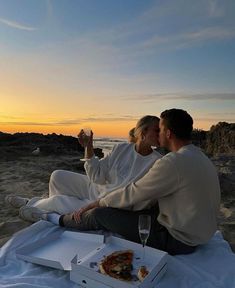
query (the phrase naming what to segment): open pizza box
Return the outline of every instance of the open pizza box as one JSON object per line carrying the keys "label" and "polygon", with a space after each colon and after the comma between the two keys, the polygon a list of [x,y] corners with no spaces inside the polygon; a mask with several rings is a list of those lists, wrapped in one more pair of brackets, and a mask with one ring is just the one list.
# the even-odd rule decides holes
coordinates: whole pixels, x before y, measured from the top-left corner
{"label": "open pizza box", "polygon": [[[143,256],[143,249],[142,245],[129,241],[112,236],[111,236],[106,239],[105,243],[98,247],[81,259],[77,256],[74,257],[72,261],[72,269],[70,272],[70,279],[80,285],[86,288],[96,288],[100,287],[105,288],[111,287],[116,288],[121,288],[125,287],[130,288],[150,288],[155,286],[160,280],[166,271],[167,267],[167,253],[147,246],[144,249],[144,259]],[[116,251],[126,250],[131,249],[134,253],[133,262],[132,281],[123,281],[100,273],[99,268],[99,264],[104,257]],[[138,279],[137,274],[138,270],[142,265],[146,266],[149,273],[141,283]]]}
{"label": "open pizza box", "polygon": [[33,263],[62,270],[69,271],[71,270],[71,261],[76,254],[79,260],[88,255],[92,252],[98,247],[104,243],[104,235],[93,234],[76,232],[70,231],[65,231],[63,232],[59,231],[50,234],[46,237],[39,240],[31,244],[25,246],[16,250],[16,254],[18,258]]}

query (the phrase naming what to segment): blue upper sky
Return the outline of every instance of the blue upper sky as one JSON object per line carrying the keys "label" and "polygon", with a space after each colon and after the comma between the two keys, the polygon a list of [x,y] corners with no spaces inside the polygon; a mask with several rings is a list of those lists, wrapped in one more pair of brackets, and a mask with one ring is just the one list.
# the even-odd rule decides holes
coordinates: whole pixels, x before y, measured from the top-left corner
{"label": "blue upper sky", "polygon": [[[211,124],[220,121],[235,122],[235,4],[235,0],[155,0],[42,0],[38,1],[26,0],[0,0],[0,56],[1,62],[0,75],[6,84],[0,91],[0,96],[8,95],[9,103],[4,102],[6,109],[0,108],[0,113],[10,118],[1,122],[9,123],[13,113],[19,123],[23,117],[17,109],[10,108],[17,97],[12,88],[17,88],[21,98],[26,97],[30,107],[40,95],[50,106],[52,102],[56,111],[51,114],[50,110],[39,108],[38,114],[51,116],[49,123],[81,123],[89,120],[112,121],[135,119],[145,114],[158,114],[164,109],[178,107],[188,110],[195,119],[199,128],[208,128]],[[83,104],[83,111],[77,108]],[[9,83],[14,83],[10,91]],[[103,105],[96,106],[101,100]],[[28,85],[22,87],[23,82]]]}

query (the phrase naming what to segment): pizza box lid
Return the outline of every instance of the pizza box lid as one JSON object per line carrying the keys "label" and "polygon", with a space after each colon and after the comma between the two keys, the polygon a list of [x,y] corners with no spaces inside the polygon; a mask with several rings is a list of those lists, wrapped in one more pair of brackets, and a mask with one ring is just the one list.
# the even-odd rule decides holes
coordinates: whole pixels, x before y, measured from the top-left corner
{"label": "pizza box lid", "polygon": [[[75,256],[72,261],[72,269],[70,272],[70,279],[75,282],[87,288],[107,287],[122,288],[125,283],[125,287],[129,288],[133,287],[146,288],[154,287],[155,284],[160,281],[160,279],[164,274],[167,268],[167,253],[163,251],[146,246],[144,260],[143,257],[143,249],[142,245],[123,239],[111,236],[106,239],[105,244],[103,244],[88,255],[79,260],[77,256]],[[133,281],[122,281],[106,275],[101,274],[99,271],[98,263],[106,256],[116,251],[130,249],[134,251],[133,268],[132,274],[133,276]],[[150,273],[145,278],[143,282],[140,282],[137,277],[137,272],[140,266],[145,265]]]}
{"label": "pizza box lid", "polygon": [[59,231],[52,233],[46,237],[36,241],[35,242],[18,249],[16,251],[17,258],[22,259],[29,262],[62,270],[71,270],[71,261],[76,254],[79,259],[83,259],[82,258],[90,253],[104,242],[104,235],[93,234],[89,233],[85,233],[70,231]]}

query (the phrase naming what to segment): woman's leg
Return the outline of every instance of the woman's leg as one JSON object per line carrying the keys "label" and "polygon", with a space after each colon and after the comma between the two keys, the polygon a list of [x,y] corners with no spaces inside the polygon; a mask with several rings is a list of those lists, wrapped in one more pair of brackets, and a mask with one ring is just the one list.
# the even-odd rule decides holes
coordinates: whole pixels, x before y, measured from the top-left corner
{"label": "woman's leg", "polygon": [[61,195],[74,196],[79,198],[80,199],[89,199],[89,192],[92,188],[88,177],[85,175],[64,170],[55,170],[51,175],[49,183],[49,197],[57,195]]}
{"label": "woman's leg", "polygon": [[50,212],[55,212],[59,214],[65,214],[73,212],[91,203],[91,200],[87,199],[79,199],[76,197],[69,196],[63,195],[56,195],[58,196],[54,196],[47,198],[42,198],[44,199],[37,197],[33,198],[28,202],[26,206],[35,207],[42,210]]}
{"label": "woman's leg", "polygon": [[[91,183],[86,175],[84,175],[64,170],[55,170],[51,175],[49,185],[49,198],[35,197],[28,201],[26,206],[29,207],[35,207],[43,211],[54,212],[61,214],[65,214],[73,212],[88,204],[97,199],[95,186]],[[23,211],[23,207],[21,210]],[[27,207],[27,211],[29,210]]]}

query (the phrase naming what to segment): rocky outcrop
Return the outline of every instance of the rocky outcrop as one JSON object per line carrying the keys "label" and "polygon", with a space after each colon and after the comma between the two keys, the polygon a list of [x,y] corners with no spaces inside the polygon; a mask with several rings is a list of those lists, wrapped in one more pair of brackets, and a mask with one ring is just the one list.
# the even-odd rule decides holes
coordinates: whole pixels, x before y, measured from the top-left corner
{"label": "rocky outcrop", "polygon": [[231,155],[218,155],[211,158],[217,169],[220,182],[221,194],[221,207],[218,222],[219,228],[222,232],[224,237],[230,244],[235,253],[235,156]]}
{"label": "rocky outcrop", "polygon": [[212,157],[218,155],[235,155],[235,123],[232,123],[220,122],[216,125],[213,125],[210,129],[209,131],[205,131],[196,129],[193,131],[192,136],[193,143],[203,149],[208,155]]}
{"label": "rocky outcrop", "polygon": [[[22,156],[27,155],[39,147],[40,154],[44,155],[57,154],[66,154],[83,153],[84,149],[79,143],[77,138],[70,136],[58,135],[54,133],[52,134],[45,135],[38,133],[18,133],[12,134],[0,132],[0,157],[9,157]],[[103,157],[102,149],[95,149],[95,153],[99,158]]]}
{"label": "rocky outcrop", "polygon": [[207,132],[206,139],[206,145],[205,149],[206,153],[210,154],[211,155],[223,154],[230,155],[235,155],[235,123],[231,123],[231,124],[224,122],[220,122],[216,125],[213,125],[208,133]]}
{"label": "rocky outcrop", "polygon": [[224,237],[230,244],[235,253],[235,123],[218,122],[218,124],[211,127],[209,131],[198,130],[196,129],[193,131],[192,136],[193,143],[198,146],[209,156],[216,167],[218,171],[219,178],[221,191],[221,206],[218,221],[219,228],[222,232]]}

